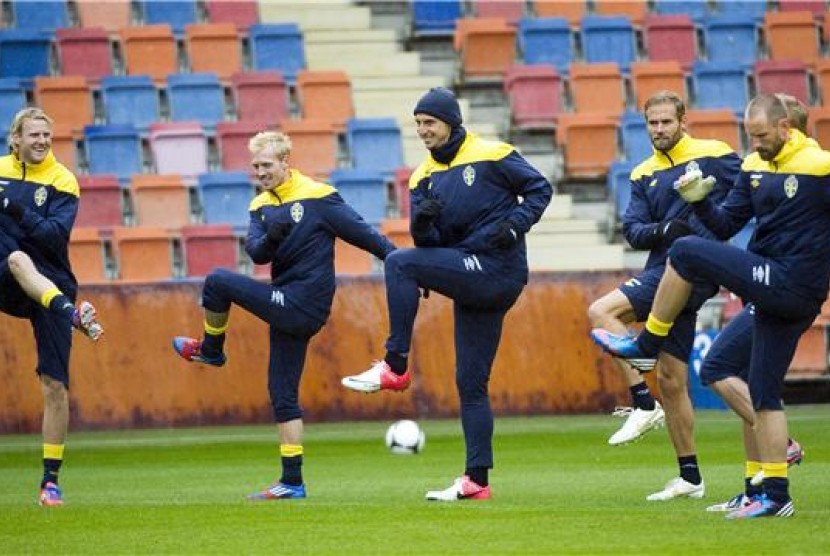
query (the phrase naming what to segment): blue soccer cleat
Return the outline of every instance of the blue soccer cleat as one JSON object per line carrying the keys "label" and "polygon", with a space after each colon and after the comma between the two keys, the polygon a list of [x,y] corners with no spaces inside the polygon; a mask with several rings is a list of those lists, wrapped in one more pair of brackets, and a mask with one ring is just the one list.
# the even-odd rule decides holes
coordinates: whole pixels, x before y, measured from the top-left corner
{"label": "blue soccer cleat", "polygon": [[42,487],[40,491],[39,501],[39,505],[44,506],[63,506],[62,490],[53,482],[47,482]]}
{"label": "blue soccer cleat", "polygon": [[726,515],[726,519],[737,519],[767,517],[791,517],[794,513],[794,505],[791,499],[785,502],[776,502],[767,497],[766,494],[762,495],[754,499],[752,503]]}
{"label": "blue soccer cleat", "polygon": [[227,359],[224,353],[220,353],[215,356],[210,356],[203,354],[201,350],[202,342],[197,339],[181,336],[177,336],[172,340],[173,349],[184,359],[188,361],[202,363],[214,366],[220,367],[225,364]]}
{"label": "blue soccer cleat", "polygon": [[299,499],[306,498],[306,492],[305,485],[289,485],[277,482],[262,491],[251,494],[246,497],[250,500],[267,500],[290,499]]}
{"label": "blue soccer cleat", "polygon": [[590,335],[593,341],[608,353],[614,356],[625,360],[633,367],[641,372],[649,372],[653,370],[656,363],[655,357],[647,354],[642,351],[635,338],[628,336],[622,336],[614,334],[602,328],[595,328],[591,330]]}

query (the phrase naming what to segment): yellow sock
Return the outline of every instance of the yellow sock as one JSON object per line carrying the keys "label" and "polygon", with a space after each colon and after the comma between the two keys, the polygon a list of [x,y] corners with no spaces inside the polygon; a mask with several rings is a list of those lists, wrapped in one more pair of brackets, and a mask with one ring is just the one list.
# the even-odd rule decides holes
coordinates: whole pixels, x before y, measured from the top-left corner
{"label": "yellow sock", "polygon": [[63,458],[65,445],[61,444],[61,445],[43,443],[43,458],[46,459],[62,460]]}
{"label": "yellow sock", "polygon": [[667,323],[661,321],[652,314],[650,313],[647,319],[645,327],[651,333],[656,336],[664,337],[668,335],[670,330],[673,326],[673,322]]}
{"label": "yellow sock", "polygon": [[204,323],[204,328],[205,334],[216,336],[223,334],[227,331],[228,327],[228,322],[226,322],[224,326],[218,327],[214,327],[210,325],[206,320]]}
{"label": "yellow sock", "polygon": [[63,294],[57,287],[52,287],[43,292],[40,301],[41,305],[46,308],[49,309],[52,300],[56,297]]}
{"label": "yellow sock", "polygon": [[745,463],[745,477],[750,479],[754,477],[760,470],[761,472],[762,467],[761,463],[758,461],[747,460]]}
{"label": "yellow sock", "polygon": [[788,467],[786,462],[774,463],[761,463],[765,478],[788,478]]}
{"label": "yellow sock", "polygon": [[281,457],[294,457],[303,455],[303,445],[284,444],[280,444],[280,453]]}

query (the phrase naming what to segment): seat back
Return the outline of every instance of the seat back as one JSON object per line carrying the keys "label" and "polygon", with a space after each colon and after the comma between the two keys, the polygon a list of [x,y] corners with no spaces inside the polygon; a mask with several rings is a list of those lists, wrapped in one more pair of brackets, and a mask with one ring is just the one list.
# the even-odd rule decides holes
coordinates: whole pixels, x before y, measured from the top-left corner
{"label": "seat back", "polygon": [[644,19],[644,38],[645,48],[649,61],[676,61],[686,68],[690,68],[697,56],[697,36],[694,24],[690,16],[686,14],[670,15],[651,14]]}
{"label": "seat back", "polygon": [[628,18],[623,16],[587,16],[582,19],[581,32],[584,61],[590,63],[612,62],[616,64],[626,73],[630,65],[636,58],[636,46],[633,26]]}
{"label": "seat back", "polygon": [[155,226],[167,228],[178,228],[188,224],[191,220],[190,213],[189,191],[182,180],[182,176],[175,174],[170,175],[154,174],[139,174],[133,176],[130,183],[130,187],[137,225],[142,226]]}
{"label": "seat back", "polygon": [[816,63],[819,58],[819,37],[817,24],[811,12],[807,11],[797,11],[775,12],[766,12],[764,23],[764,31],[770,59],[776,60],[797,59],[810,66]]}
{"label": "seat back", "polygon": [[129,76],[111,76],[101,79],[101,98],[106,121],[110,124],[132,124],[140,130],[147,130],[151,124],[160,120],[160,103],[158,91],[149,75],[133,75]]}
{"label": "seat back", "polygon": [[81,198],[75,222],[75,227],[111,227],[123,225],[123,194],[116,175],[84,175],[78,176]]}
{"label": "seat back", "polygon": [[331,184],[336,188],[345,201],[370,224],[377,225],[387,216],[387,191],[386,180],[382,173],[375,170],[339,168],[331,172],[330,179]]}
{"label": "seat back", "polygon": [[215,172],[199,175],[197,185],[204,222],[208,224],[228,224],[238,228],[246,228],[249,223],[249,205],[255,194],[254,187],[247,173],[241,172]]}
{"label": "seat back", "polygon": [[69,26],[66,0],[18,0],[10,2],[11,10],[15,28],[39,31],[53,31],[57,28],[64,28]]}
{"label": "seat back", "polygon": [[121,40],[125,73],[130,75],[143,74],[148,74],[156,81],[163,81],[168,75],[178,72],[178,62],[175,39],[170,25],[162,24],[136,27],[126,27],[121,30]]}
{"label": "seat back", "polygon": [[325,178],[337,165],[337,135],[332,123],[324,120],[286,120],[282,126],[282,131],[289,135],[292,141],[291,164],[305,174],[319,178]]}
{"label": "seat back", "polygon": [[264,71],[260,72],[239,73],[234,75],[231,80],[236,102],[238,121],[244,121],[255,122],[264,126],[270,126],[277,125],[289,117],[288,94],[287,86],[280,73],[275,71]]}
{"label": "seat back", "polygon": [[196,23],[197,19],[197,4],[196,0],[142,0],[140,3],[143,9],[143,13],[144,23],[148,25],[163,24],[170,25],[174,32],[179,35],[183,33],[187,25]]}
{"label": "seat back", "polygon": [[17,112],[26,107],[27,103],[25,88],[19,78],[0,78],[0,120],[3,132],[6,132],[6,127],[9,126]]}
{"label": "seat back", "polygon": [[216,139],[222,168],[227,171],[236,170],[246,171],[250,169],[251,154],[248,149],[248,142],[255,134],[263,130],[262,126],[252,122],[220,122],[216,129]]}
{"label": "seat back", "polygon": [[625,94],[623,78],[618,65],[613,63],[589,64],[573,63],[571,68],[569,81],[574,112],[585,113],[604,113],[618,115],[623,112],[625,105]]}
{"label": "seat back", "polygon": [[210,23],[231,23],[237,26],[238,30],[246,32],[249,26],[259,22],[258,3],[256,0],[205,0],[205,7],[207,19]]}
{"label": "seat back", "polygon": [[110,0],[103,2],[100,0],[75,0],[80,26],[86,28],[103,28],[109,33],[116,33],[121,29],[130,25],[131,19],[131,0]]}
{"label": "seat back", "polygon": [[352,98],[351,83],[346,73],[342,71],[316,71],[302,70],[298,73],[297,84],[297,90],[303,118],[329,120],[340,130],[344,130],[347,121],[354,116],[354,108]]}
{"label": "seat back", "polygon": [[609,169],[606,181],[608,192],[608,198],[611,199],[614,205],[614,212],[615,224],[620,221],[625,214],[629,204],[631,195],[631,191],[630,174],[638,162],[630,161],[616,161],[612,163]]}
{"label": "seat back", "polygon": [[535,13],[537,17],[559,17],[567,19],[572,28],[578,28],[582,19],[588,14],[588,8],[586,0],[577,0],[564,2],[560,0],[534,0],[533,5]]}
{"label": "seat back", "polygon": [[109,36],[103,28],[69,28],[56,30],[57,47],[62,75],[78,75],[97,82],[103,77],[113,73],[112,52]]}
{"label": "seat back", "polygon": [[830,107],[823,106],[819,107],[813,107],[809,109],[808,129],[813,131],[812,135],[822,148],[826,149],[830,149]]}
{"label": "seat back", "polygon": [[172,255],[172,235],[162,227],[118,227],[112,229],[112,237],[113,247],[117,260],[117,275],[119,280],[126,281],[138,281],[142,282],[172,279],[174,275],[174,271]]}
{"label": "seat back", "polygon": [[768,8],[768,2],[764,0],[718,0],[716,7],[716,13],[723,15],[734,15],[743,17],[745,19],[752,19],[756,24],[762,22]]}
{"label": "seat back", "polygon": [[557,142],[564,152],[564,169],[566,177],[575,178],[595,178],[606,175],[609,167],[616,157],[617,151],[617,118],[606,114],[562,114],[560,118],[556,138]]}
{"label": "seat back", "polygon": [[500,80],[515,61],[516,55],[516,29],[507,25],[506,21],[498,19],[481,19],[477,22],[491,22],[487,25],[480,25],[470,29],[461,36],[460,47],[461,70],[463,79],[480,78]]}
{"label": "seat back", "polygon": [[609,16],[627,16],[635,26],[642,26],[649,10],[647,0],[593,0],[594,13],[598,15]]}
{"label": "seat back", "polygon": [[738,119],[733,111],[726,109],[720,110],[690,110],[686,113],[688,133],[694,137],[702,139],[715,139],[723,141],[730,145],[738,153],[743,152],[741,137],[740,125]]}
{"label": "seat back", "polygon": [[525,18],[520,21],[518,35],[518,44],[521,55],[526,65],[551,64],[561,73],[567,74],[569,66],[573,60],[573,37],[569,22],[564,18]]}
{"label": "seat back", "polygon": [[78,157],[76,141],[76,134],[79,130],[74,130],[69,126],[57,123],[53,126],[52,133],[52,151],[59,162],[74,172],[77,172],[77,167]]}
{"label": "seat back", "polygon": [[134,126],[127,124],[87,126],[84,129],[84,142],[90,174],[114,174],[118,176],[119,180],[126,181],[134,174],[141,173],[143,169],[141,142],[138,131]]}
{"label": "seat back", "polygon": [[253,69],[258,71],[265,70],[278,70],[289,84],[294,84],[298,72],[306,67],[305,51],[302,34],[297,24],[288,23],[286,24],[261,24],[251,25],[249,29],[249,39]]}
{"label": "seat back", "polygon": [[790,94],[806,104],[810,104],[810,99],[807,69],[803,63],[797,60],[758,60],[755,64],[755,81],[758,92],[767,94],[782,93]]}
{"label": "seat back", "polygon": [[710,109],[727,108],[732,110],[737,114],[742,114],[749,99],[748,81],[746,71],[737,64],[725,62],[698,62],[693,65],[692,79],[695,99],[694,108],[701,109]]}
{"label": "seat back", "polygon": [[94,122],[92,93],[85,77],[79,76],[56,76],[54,77],[35,77],[35,97],[37,104],[57,122],[68,127],[73,130],[78,130]]}
{"label": "seat back", "polygon": [[830,105],[830,60],[826,59],[822,59],[817,62],[814,72],[818,95],[820,104],[825,105]]}
{"label": "seat back", "polygon": [[8,77],[31,78],[37,76],[50,74],[52,61],[51,56],[51,33],[35,30],[8,29],[0,33],[0,77]]}
{"label": "seat back", "polygon": [[210,129],[214,128],[217,123],[225,119],[225,98],[222,86],[216,74],[212,73],[194,73],[192,74],[170,74],[167,79],[167,87],[171,120],[176,122],[195,121]]}
{"label": "seat back", "polygon": [[478,18],[497,17],[505,20],[514,25],[524,16],[525,8],[524,2],[513,0],[471,0],[471,6],[474,17]]}
{"label": "seat back", "polygon": [[460,0],[448,0],[444,1],[430,0],[412,0],[412,26],[414,35],[452,35],[455,29],[456,21],[462,17],[462,4]]}
{"label": "seat back", "polygon": [[181,233],[185,264],[185,275],[189,277],[203,277],[216,268],[224,268],[234,272],[238,271],[239,238],[235,236],[231,225],[211,225],[186,226],[182,228]]}
{"label": "seat back", "polygon": [[232,23],[211,23],[209,24],[196,24],[188,25],[185,29],[185,41],[190,61],[191,71],[195,73],[206,72],[214,73],[222,80],[229,80],[232,75],[242,70],[242,59],[241,44],[236,25]]}
{"label": "seat back", "polygon": [[406,218],[387,218],[382,221],[380,227],[380,232],[384,235],[398,248],[411,248],[415,246],[410,231],[410,221],[408,217]]}
{"label": "seat back", "polygon": [[199,122],[167,122],[151,124],[149,130],[149,142],[155,165],[156,171],[161,174],[181,174],[186,180],[208,171],[207,157],[207,140],[205,132]]}
{"label": "seat back", "polygon": [[668,15],[687,14],[696,21],[700,21],[707,16],[709,12],[708,7],[708,0],[686,0],[682,2],[675,0],[653,0],[653,11],[658,14]]}
{"label": "seat back", "polygon": [[346,129],[346,137],[354,168],[371,169],[391,176],[393,172],[403,164],[403,155],[401,133],[396,121],[391,118],[353,118],[348,121]]}
{"label": "seat back", "polygon": [[631,65],[631,81],[634,105],[638,110],[642,110],[647,99],[657,92],[663,90],[669,90],[678,94],[681,98],[686,99],[686,79],[682,68],[677,61],[663,61],[661,62],[636,62]]}
{"label": "seat back", "polygon": [[758,39],[758,27],[756,21],[748,18],[744,15],[729,14],[727,15],[715,16],[707,18],[704,23],[704,35],[707,59],[711,61],[733,62],[741,64],[747,67],[751,66],[759,56]]}
{"label": "seat back", "polygon": [[81,285],[107,281],[107,270],[105,260],[105,251],[103,242],[97,227],[86,227],[75,225],[71,231],[68,249],[69,259],[73,274]]}
{"label": "seat back", "polygon": [[505,89],[510,105],[512,126],[522,129],[554,128],[558,116],[563,110],[563,95],[561,78],[552,65],[530,65],[528,66],[513,66],[508,72],[505,78]]}
{"label": "seat back", "polygon": [[620,132],[621,142],[625,159],[632,162],[638,163],[652,155],[652,145],[645,119],[642,113],[638,112],[625,112],[622,116],[620,122]]}

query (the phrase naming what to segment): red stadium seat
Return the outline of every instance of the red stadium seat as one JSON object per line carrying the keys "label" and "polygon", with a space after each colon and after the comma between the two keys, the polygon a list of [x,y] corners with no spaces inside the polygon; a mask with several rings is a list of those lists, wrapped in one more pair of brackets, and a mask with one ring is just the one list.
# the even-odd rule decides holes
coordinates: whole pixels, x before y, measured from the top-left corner
{"label": "red stadium seat", "polygon": [[543,65],[524,66],[518,65],[511,67],[505,77],[504,87],[510,104],[512,126],[523,129],[553,128],[559,115],[563,110],[563,92],[562,81],[558,73],[553,66]]}
{"label": "red stadium seat", "polygon": [[185,262],[186,275],[190,277],[203,277],[216,268],[224,268],[236,272],[238,268],[239,239],[234,235],[231,225],[200,225],[196,226],[184,226],[181,231]]}
{"label": "red stadium seat", "polygon": [[123,225],[123,192],[116,175],[82,175],[77,177],[80,189],[81,200],[75,222],[75,226],[86,227],[111,227]]}
{"label": "red stadium seat", "polygon": [[283,121],[289,118],[288,91],[287,86],[282,76],[278,72],[272,71],[237,73],[231,79],[239,121],[246,121],[258,123],[264,127],[278,125]]}

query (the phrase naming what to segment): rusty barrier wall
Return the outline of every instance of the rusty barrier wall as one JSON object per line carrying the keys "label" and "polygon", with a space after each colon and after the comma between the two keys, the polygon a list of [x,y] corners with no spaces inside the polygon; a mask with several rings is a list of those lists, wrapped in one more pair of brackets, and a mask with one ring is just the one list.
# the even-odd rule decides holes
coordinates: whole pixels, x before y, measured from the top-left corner
{"label": "rusty barrier wall", "polygon": [[[202,282],[174,282],[157,284],[82,286],[79,298],[89,298],[96,306],[106,333],[97,345],[76,334],[71,360],[71,426],[72,430],[191,425],[266,423],[272,420],[267,394],[268,337],[266,324],[237,307],[232,309],[226,349],[230,361],[221,369],[182,362],[170,347],[174,335],[200,335],[203,315],[198,303]],[[586,310],[591,301],[618,285],[627,275],[619,273],[536,273],[507,318],[491,381],[491,395],[497,415],[605,412],[628,398],[626,387],[611,360],[590,342]],[[452,307],[447,299],[435,294],[421,303],[416,324],[411,362],[416,380],[406,393],[359,394],[347,390],[340,385],[340,377],[365,370],[373,359],[383,356],[388,324],[383,278],[379,277],[340,277],[330,320],[310,345],[299,398],[308,421],[440,417],[457,415],[458,401],[455,389]],[[0,314],[0,433],[38,432],[43,404],[37,379],[35,346],[29,322]]]}

